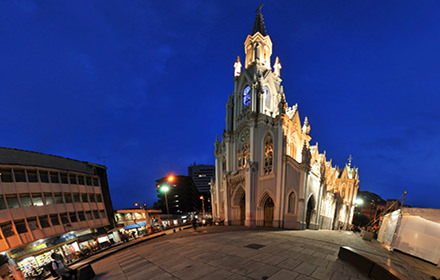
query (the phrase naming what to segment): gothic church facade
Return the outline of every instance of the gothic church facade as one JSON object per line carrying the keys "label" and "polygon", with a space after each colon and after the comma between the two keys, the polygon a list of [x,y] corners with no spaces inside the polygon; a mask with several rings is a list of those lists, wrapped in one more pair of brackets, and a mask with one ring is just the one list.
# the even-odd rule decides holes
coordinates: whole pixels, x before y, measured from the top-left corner
{"label": "gothic church facade", "polygon": [[280,75],[281,65],[277,56],[271,68],[272,41],[266,33],[262,15],[259,8],[253,30],[244,43],[246,58],[242,66],[239,56],[235,64],[234,90],[226,105],[226,125],[221,142],[217,136],[215,144],[215,182],[211,188],[213,217],[218,220],[223,220],[230,225],[265,226],[294,229],[347,229],[351,222],[359,183],[358,169],[351,166],[351,159],[343,169],[332,166],[332,162],[326,158],[326,153],[318,151],[318,144],[311,145],[310,128],[307,117],[301,122],[297,105],[289,107],[286,101]]}

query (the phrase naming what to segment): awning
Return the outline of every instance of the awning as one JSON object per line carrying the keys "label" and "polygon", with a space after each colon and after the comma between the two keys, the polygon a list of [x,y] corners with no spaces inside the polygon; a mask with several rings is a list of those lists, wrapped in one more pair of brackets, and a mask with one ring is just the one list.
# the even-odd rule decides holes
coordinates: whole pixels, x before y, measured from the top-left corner
{"label": "awning", "polygon": [[125,226],[124,228],[125,230],[130,229],[142,227],[146,226],[146,222],[141,222],[134,224]]}
{"label": "awning", "polygon": [[95,233],[88,233],[90,234],[83,235],[78,237],[78,242],[80,242],[80,243],[88,240],[93,239],[97,236],[96,235]]}

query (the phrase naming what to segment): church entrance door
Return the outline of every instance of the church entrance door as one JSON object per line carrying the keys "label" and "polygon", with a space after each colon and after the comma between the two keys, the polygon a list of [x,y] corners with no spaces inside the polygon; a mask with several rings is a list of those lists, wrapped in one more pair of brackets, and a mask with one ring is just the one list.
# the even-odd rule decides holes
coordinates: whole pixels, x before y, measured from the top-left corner
{"label": "church entrance door", "polygon": [[264,205],[264,226],[268,227],[272,227],[273,226],[274,210],[274,205],[273,200],[269,197],[268,197]]}
{"label": "church entrance door", "polygon": [[310,227],[310,222],[312,217],[313,211],[315,207],[315,203],[313,195],[309,198],[309,200],[307,204],[306,221],[306,228],[309,229]]}
{"label": "church entrance door", "polygon": [[240,201],[240,225],[244,225],[245,221],[245,193],[243,193],[243,194]]}

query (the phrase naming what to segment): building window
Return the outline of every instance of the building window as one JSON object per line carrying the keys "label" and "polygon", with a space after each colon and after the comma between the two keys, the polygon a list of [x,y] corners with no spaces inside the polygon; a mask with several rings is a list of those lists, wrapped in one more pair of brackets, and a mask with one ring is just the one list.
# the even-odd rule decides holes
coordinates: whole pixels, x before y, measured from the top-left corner
{"label": "building window", "polygon": [[79,193],[74,193],[73,196],[73,201],[76,203],[81,202],[80,195]]}
{"label": "building window", "polygon": [[84,202],[88,202],[88,194],[86,193],[84,193],[80,196],[82,196],[82,201]]}
{"label": "building window", "polygon": [[63,173],[60,174],[61,182],[63,184],[68,184],[68,179],[67,174]]}
{"label": "building window", "polygon": [[46,205],[50,205],[54,204],[54,200],[52,194],[50,193],[45,193],[44,195],[45,199],[45,203]]}
{"label": "building window", "polygon": [[8,208],[19,208],[19,205],[17,197],[15,195],[13,196],[8,196],[6,197]]}
{"label": "building window", "polygon": [[28,180],[30,182],[38,182],[37,171],[35,170],[27,170]]}
{"label": "building window", "polygon": [[50,172],[50,178],[52,183],[59,183],[59,181],[58,172]]}
{"label": "building window", "polygon": [[264,173],[267,174],[271,173],[272,172],[273,158],[273,140],[271,136],[266,136],[264,150],[265,148],[264,154],[265,158],[264,163]]}
{"label": "building window", "polygon": [[265,103],[265,108],[268,110],[270,110],[271,106],[271,98],[269,89],[266,87],[264,88],[265,96],[265,101],[264,105]]}
{"label": "building window", "polygon": [[70,223],[68,218],[67,213],[62,213],[60,214],[61,222],[64,224],[68,224]]}
{"label": "building window", "polygon": [[246,143],[242,145],[238,152],[239,152],[238,159],[238,165],[239,169],[245,168],[248,160],[249,158],[249,147],[247,143]]}
{"label": "building window", "polygon": [[70,215],[70,219],[72,223],[79,221],[78,220],[78,219],[75,212],[71,212]]}
{"label": "building window", "polygon": [[27,194],[21,194],[20,196],[21,206],[23,207],[27,207],[32,206],[32,204],[30,196]]}
{"label": "building window", "polygon": [[16,170],[14,168],[15,182],[26,182],[26,180],[25,171],[20,169]]}
{"label": "building window", "polygon": [[102,195],[100,194],[96,194],[97,200],[97,202],[102,202]]}
{"label": "building window", "polygon": [[88,186],[92,186],[92,181],[91,177],[86,177],[86,183]]}
{"label": "building window", "polygon": [[84,177],[82,176],[78,176],[78,184],[81,185],[85,185]]}
{"label": "building window", "polygon": [[34,193],[33,192],[32,197],[33,206],[42,206],[44,205],[42,195],[38,193]]}
{"label": "building window", "polygon": [[92,215],[91,211],[86,211],[86,216],[88,220],[92,220],[93,218],[92,219]]}
{"label": "building window", "polygon": [[18,221],[14,221],[15,226],[18,234],[23,233],[28,232],[26,225],[24,220],[16,220]]}
{"label": "building window", "polygon": [[95,186],[99,186],[99,182],[98,178],[93,178],[93,185]]}
{"label": "building window", "polygon": [[95,219],[100,219],[100,216],[98,211],[96,210],[94,210],[93,213]]}
{"label": "building window", "polygon": [[39,229],[38,223],[37,222],[37,218],[35,217],[30,217],[32,218],[27,218],[27,222],[30,230],[34,230]]}
{"label": "building window", "polygon": [[72,194],[70,193],[64,193],[64,198],[66,203],[71,203],[73,202],[72,198]]}
{"label": "building window", "polygon": [[6,209],[6,204],[2,195],[0,195],[0,210],[5,209]]}
{"label": "building window", "polygon": [[86,220],[85,215],[83,211],[79,211],[81,212],[78,212],[79,220],[81,221],[85,221]]}
{"label": "building window", "polygon": [[250,104],[251,98],[251,92],[250,94],[251,88],[248,86],[247,85],[243,91],[243,108],[248,106]]}
{"label": "building window", "polygon": [[39,171],[40,179],[41,182],[44,183],[48,183],[49,181],[48,172],[46,171]]}
{"label": "building window", "polygon": [[55,193],[54,196],[56,205],[57,204],[62,204],[64,203],[62,194],[60,193]]}
{"label": "building window", "polygon": [[95,195],[94,193],[89,193],[89,201],[92,202],[96,202]]}
{"label": "building window", "polygon": [[0,227],[3,233],[3,236],[6,238],[15,235],[15,232],[13,230],[12,224],[11,222],[7,222],[0,225]]}
{"label": "building window", "polygon": [[11,169],[3,169],[5,170],[0,170],[1,174],[1,178],[2,182],[13,182]]}
{"label": "building window", "polygon": [[296,203],[296,196],[294,192],[291,192],[288,197],[288,213],[295,213]]}
{"label": "building window", "polygon": [[52,214],[51,216],[50,214],[50,219],[53,226],[58,225],[60,225],[60,222],[57,214]]}
{"label": "building window", "polygon": [[76,175],[71,174],[69,177],[70,181],[70,184],[77,184],[77,182]]}
{"label": "building window", "polygon": [[100,213],[102,218],[105,219],[106,218],[106,214],[104,210],[101,210]]}
{"label": "building window", "polygon": [[39,219],[40,225],[42,228],[46,228],[50,227],[50,226],[47,215],[45,216],[40,216]]}

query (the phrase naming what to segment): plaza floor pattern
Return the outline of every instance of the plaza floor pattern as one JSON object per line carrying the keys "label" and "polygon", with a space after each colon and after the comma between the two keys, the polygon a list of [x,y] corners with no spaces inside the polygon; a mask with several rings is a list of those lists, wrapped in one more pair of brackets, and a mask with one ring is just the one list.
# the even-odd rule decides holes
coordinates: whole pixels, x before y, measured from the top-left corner
{"label": "plaza floor pattern", "polygon": [[[187,280],[206,279],[210,280],[223,279],[268,279],[272,280],[291,279],[303,280],[308,279],[330,280],[335,279],[369,279],[354,267],[338,259],[337,255],[340,246],[350,246],[363,252],[398,270],[409,278],[417,280],[430,279],[425,268],[416,268],[398,254],[386,251],[377,241],[364,241],[358,235],[351,232],[335,231],[327,231],[247,230],[246,228],[222,227],[219,233],[219,227],[202,228],[197,231],[190,229],[131,246],[113,253],[92,263],[92,267],[97,275],[95,279],[104,280],[178,279]],[[428,263],[430,275],[440,274],[440,269]]]}

